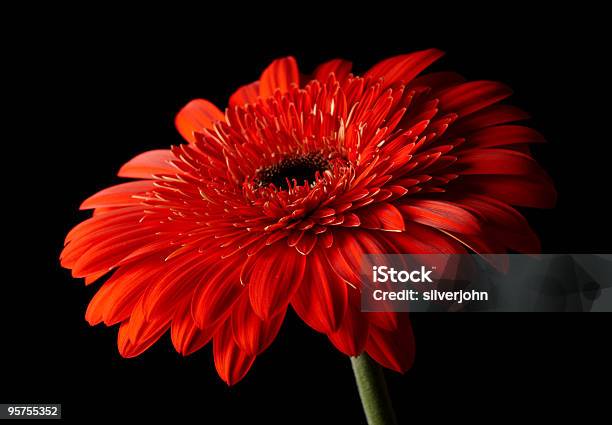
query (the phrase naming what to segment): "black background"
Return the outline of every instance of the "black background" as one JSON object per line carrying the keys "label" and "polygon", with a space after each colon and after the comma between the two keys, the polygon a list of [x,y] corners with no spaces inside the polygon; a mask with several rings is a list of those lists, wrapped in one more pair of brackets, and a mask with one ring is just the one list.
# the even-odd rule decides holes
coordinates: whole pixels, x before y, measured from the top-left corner
{"label": "black background", "polygon": [[[612,252],[609,240],[608,175],[609,105],[600,106],[607,96],[605,28],[596,9],[538,11],[515,5],[479,15],[449,11],[398,11],[387,5],[381,17],[360,9],[353,15],[330,15],[325,7],[261,16],[185,10],[178,17],[152,18],[142,13],[60,10],[47,18],[44,13],[13,32],[13,38],[30,37],[27,46],[10,42],[19,77],[6,82],[17,92],[18,131],[6,143],[4,198],[7,255],[3,280],[0,402],[62,402],[65,419],[175,416],[184,420],[194,416],[198,423],[292,423],[298,420],[314,423],[364,423],[348,359],[291,314],[273,345],[259,358],[245,379],[229,389],[215,374],[210,346],[184,359],[175,353],[167,335],[138,359],[122,360],[116,349],[116,328],[89,327],[84,319],[85,306],[100,284],[87,287],[59,267],[58,257],[66,231],[88,216],[77,209],[82,199],[121,180],[114,176],[120,166],[137,153],[181,142],[173,124],[174,114],[190,99],[203,96],[223,108],[234,89],[257,78],[266,65],[277,56],[295,55],[303,71],[312,71],[319,62],[339,56],[353,61],[357,73],[391,55],[437,46],[448,53],[432,70],[456,70],[470,79],[494,79],[509,84],[516,92],[509,102],[531,113],[530,125],[542,132],[550,142],[535,149],[537,158],[552,175],[560,195],[556,209],[525,212],[542,239],[544,252]],[[400,423],[414,423],[418,414],[436,420],[461,416],[469,418],[490,410],[490,418],[549,418],[570,413],[589,415],[602,412],[611,375],[610,316],[601,314],[506,314],[414,315],[418,360],[406,375],[386,374]]]}

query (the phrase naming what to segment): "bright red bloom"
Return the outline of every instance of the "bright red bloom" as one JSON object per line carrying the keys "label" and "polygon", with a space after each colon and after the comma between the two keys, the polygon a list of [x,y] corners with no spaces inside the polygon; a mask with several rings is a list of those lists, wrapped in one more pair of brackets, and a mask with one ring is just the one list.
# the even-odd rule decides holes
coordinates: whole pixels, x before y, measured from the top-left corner
{"label": "bright red bloom", "polygon": [[276,336],[289,306],[312,328],[325,334],[341,352],[354,357],[364,351],[385,367],[404,372],[413,363],[414,345],[407,313],[362,313],[359,309],[359,263],[362,253],[408,253],[519,252],[539,252],[539,241],[522,216],[510,205],[526,207],[551,207],[556,195],[550,180],[530,155],[528,144],[544,140],[535,130],[512,123],[527,118],[521,110],[498,103],[511,94],[505,85],[488,81],[465,82],[462,77],[449,71],[418,75],[443,54],[433,49],[386,59],[358,78],[352,74],[350,62],[335,59],[318,67],[311,76],[300,75],[294,58],[277,59],[262,74],[260,80],[243,87],[233,95],[224,114],[207,100],[193,100],[176,116],[177,129],[190,143],[140,154],[122,167],[119,176],[138,179],[106,189],[85,200],[82,209],[94,209],[94,216],[75,227],[68,235],[61,260],[75,277],[84,277],[88,285],[108,272],[114,271],[92,300],[85,316],[90,324],[120,324],[118,342],[120,353],[127,358],[141,354],[169,329],[176,350],[186,356],[212,340],[216,369],[228,385],[239,381]]}

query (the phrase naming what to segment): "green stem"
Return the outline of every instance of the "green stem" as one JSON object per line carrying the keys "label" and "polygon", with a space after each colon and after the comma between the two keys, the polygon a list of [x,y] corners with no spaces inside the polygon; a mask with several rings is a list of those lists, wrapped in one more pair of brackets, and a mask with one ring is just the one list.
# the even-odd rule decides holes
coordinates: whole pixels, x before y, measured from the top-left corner
{"label": "green stem", "polygon": [[351,362],[363,408],[369,425],[396,425],[397,421],[394,413],[381,367],[375,362],[364,352],[364,353],[357,357],[351,357]]}

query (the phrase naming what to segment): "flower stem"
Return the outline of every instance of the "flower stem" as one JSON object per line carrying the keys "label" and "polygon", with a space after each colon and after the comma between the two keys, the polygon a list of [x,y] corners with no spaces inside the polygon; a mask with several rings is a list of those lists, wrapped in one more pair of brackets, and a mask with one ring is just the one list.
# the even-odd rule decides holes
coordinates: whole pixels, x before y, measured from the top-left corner
{"label": "flower stem", "polygon": [[397,421],[394,413],[381,367],[375,362],[364,352],[357,357],[351,357],[351,362],[363,408],[369,425],[396,425]]}

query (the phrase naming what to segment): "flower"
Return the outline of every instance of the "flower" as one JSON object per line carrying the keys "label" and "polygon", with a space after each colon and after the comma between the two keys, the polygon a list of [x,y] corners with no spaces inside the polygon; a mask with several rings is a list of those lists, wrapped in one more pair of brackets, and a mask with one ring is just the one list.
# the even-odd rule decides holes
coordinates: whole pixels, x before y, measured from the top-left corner
{"label": "flower", "polygon": [[232,95],[224,113],[205,99],[192,100],[176,116],[176,126],[188,143],[140,154],[121,167],[119,176],[136,180],[110,187],[88,198],[80,208],[93,210],[93,216],[69,231],[60,262],[88,284],[113,271],[89,304],[85,317],[90,324],[119,325],[118,344],[121,356],[138,356],[169,330],[174,347],[183,355],[191,354],[212,340],[215,364],[220,376],[230,385],[242,379],[257,356],[272,343],[290,306],[312,329],[325,334],[337,349],[352,357],[365,351],[382,366],[405,372],[414,360],[414,343],[407,313],[360,313],[358,264],[363,253],[465,253],[539,252],[539,240],[521,214],[512,207],[552,207],[556,195],[551,181],[530,155],[528,143],[544,141],[539,132],[515,123],[528,117],[519,109],[498,103],[512,94],[504,84],[487,81],[468,82],[453,72],[420,73],[443,54],[432,48],[383,60],[360,77],[351,74],[351,62],[337,59],[322,64],[309,76],[302,75],[292,57],[275,60],[256,81],[241,88]]}

